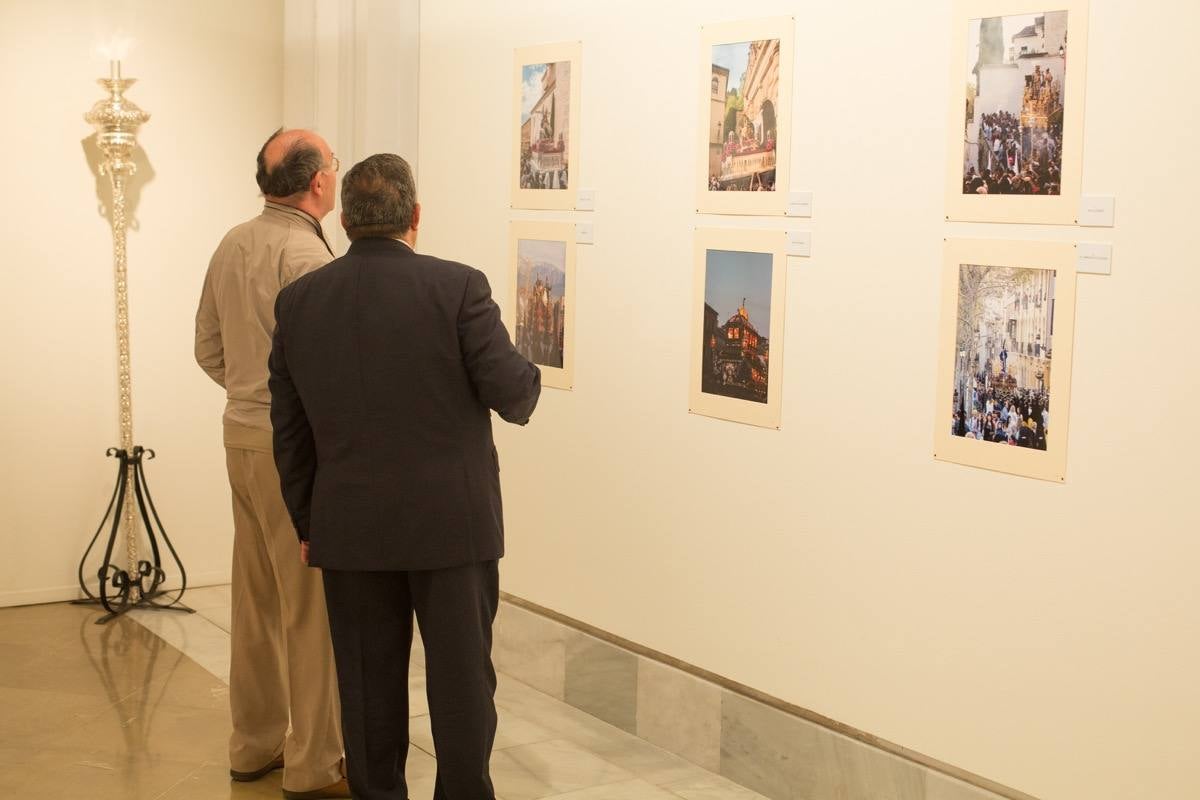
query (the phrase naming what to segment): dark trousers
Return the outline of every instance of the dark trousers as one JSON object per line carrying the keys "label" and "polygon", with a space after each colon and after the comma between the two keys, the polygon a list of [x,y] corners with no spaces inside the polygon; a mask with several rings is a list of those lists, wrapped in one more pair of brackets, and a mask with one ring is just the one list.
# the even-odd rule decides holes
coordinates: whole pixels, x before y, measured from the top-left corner
{"label": "dark trousers", "polygon": [[497,722],[494,700],[496,677],[491,660],[492,628],[498,605],[498,568],[496,560],[441,570],[404,572],[322,571],[341,700],[343,733],[349,783],[355,800],[408,800],[404,771],[409,741],[408,671],[414,611],[424,642],[428,699],[437,760],[435,800],[495,800],[488,768]]}

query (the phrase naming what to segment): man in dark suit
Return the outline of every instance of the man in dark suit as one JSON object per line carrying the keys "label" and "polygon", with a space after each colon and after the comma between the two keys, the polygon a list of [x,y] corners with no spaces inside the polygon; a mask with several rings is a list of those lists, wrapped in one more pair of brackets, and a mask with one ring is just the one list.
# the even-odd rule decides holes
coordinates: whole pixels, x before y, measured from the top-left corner
{"label": "man in dark suit", "polygon": [[322,569],[340,691],[349,785],[358,800],[404,800],[408,795],[403,772],[408,745],[407,677],[414,611],[425,645],[428,697],[438,764],[435,800],[492,800],[489,762],[496,726],[491,630],[498,603],[497,561],[503,554],[501,492],[489,408],[511,423],[526,424],[540,395],[540,371],[514,349],[482,271],[414,252],[420,215],[411,170],[401,157],[384,154],[369,157],[346,173],[342,189],[342,222],[352,243],[347,254],[281,290],[275,306],[276,325],[269,363],[274,450],[283,493],[307,563]]}

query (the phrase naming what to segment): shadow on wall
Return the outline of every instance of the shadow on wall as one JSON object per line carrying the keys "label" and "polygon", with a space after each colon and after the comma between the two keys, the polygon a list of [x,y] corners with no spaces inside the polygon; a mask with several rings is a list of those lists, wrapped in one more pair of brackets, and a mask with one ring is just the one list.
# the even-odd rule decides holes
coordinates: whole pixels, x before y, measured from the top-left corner
{"label": "shadow on wall", "polygon": [[[98,134],[94,133],[80,141],[86,162],[93,176],[98,215],[112,224],[111,211],[111,189],[109,177],[101,174],[100,167],[105,158],[97,142]],[[137,168],[135,173],[127,179],[125,186],[126,202],[126,216],[129,230],[139,231],[139,220],[137,215],[142,189],[153,180],[156,174],[143,148],[139,144],[133,152],[133,160]]]}

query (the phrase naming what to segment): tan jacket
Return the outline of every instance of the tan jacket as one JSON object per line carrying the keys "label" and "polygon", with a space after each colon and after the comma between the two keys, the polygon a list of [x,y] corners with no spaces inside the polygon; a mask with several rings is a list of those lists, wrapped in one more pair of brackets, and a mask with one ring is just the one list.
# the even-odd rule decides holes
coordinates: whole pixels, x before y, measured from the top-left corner
{"label": "tan jacket", "polygon": [[213,254],[205,280],[196,317],[195,357],[202,369],[228,393],[224,420],[224,436],[226,446],[271,452],[270,397],[267,365],[274,328],[274,304],[279,291],[300,276],[334,259],[317,220],[303,211],[267,201],[261,215],[230,230]]}

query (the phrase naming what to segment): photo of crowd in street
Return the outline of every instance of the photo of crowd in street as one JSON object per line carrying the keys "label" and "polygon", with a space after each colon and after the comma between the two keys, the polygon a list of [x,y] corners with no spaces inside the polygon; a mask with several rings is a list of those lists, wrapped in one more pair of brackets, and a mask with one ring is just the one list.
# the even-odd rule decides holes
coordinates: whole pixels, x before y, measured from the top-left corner
{"label": "photo of crowd in street", "polygon": [[768,396],[772,275],[772,253],[714,250],[707,250],[705,267],[700,392],[765,404]]}
{"label": "photo of crowd in street", "polygon": [[780,61],[780,39],[764,39],[754,41],[716,45],[712,47],[710,93],[708,187],[710,191],[774,191],[776,179]]}
{"label": "photo of crowd in street", "polygon": [[1066,10],[968,20],[962,194],[1059,195],[1062,189],[1064,109],[1064,87],[1067,59],[1068,30]]}
{"label": "photo of crowd in street", "polygon": [[571,133],[571,61],[522,65],[521,70],[520,147],[519,188],[524,189],[566,190],[569,185],[569,140]]}
{"label": "photo of crowd in street", "polygon": [[953,436],[1024,448],[1046,450],[1051,421],[1051,383],[1052,341],[1055,319],[1055,270],[962,264],[959,269],[952,417],[948,422]]}
{"label": "photo of crowd in street", "polygon": [[517,246],[515,344],[520,353],[536,364],[560,369],[564,367],[564,359],[566,300],[566,241],[518,239]]}

